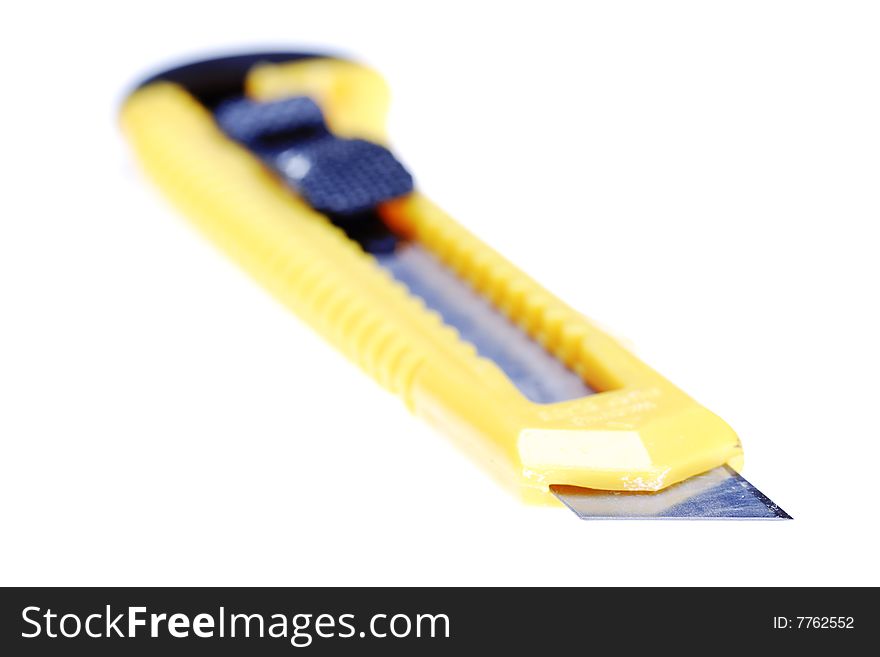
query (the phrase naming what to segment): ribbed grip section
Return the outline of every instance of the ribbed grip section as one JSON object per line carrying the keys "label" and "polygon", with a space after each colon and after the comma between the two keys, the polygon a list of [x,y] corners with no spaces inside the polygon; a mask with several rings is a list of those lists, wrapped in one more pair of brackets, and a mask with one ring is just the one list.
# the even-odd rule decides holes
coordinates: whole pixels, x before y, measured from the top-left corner
{"label": "ribbed grip section", "polygon": [[387,321],[375,305],[358,296],[341,276],[323,261],[311,257],[307,263],[293,252],[275,252],[263,271],[255,273],[274,293],[332,343],[381,384],[396,394],[406,397],[412,377],[423,357],[419,350]]}
{"label": "ribbed grip section", "polygon": [[473,351],[461,342],[433,314],[428,312],[351,240],[282,185],[248,152],[221,134],[209,113],[182,89],[169,83],[157,83],[135,93],[127,102],[122,115],[123,126],[150,175],[156,180],[165,193],[208,235],[267,288],[387,389],[407,399],[414,374],[431,349],[418,336],[425,335],[440,336],[441,348],[465,355]]}
{"label": "ribbed grip section", "polygon": [[583,377],[593,366],[587,348],[587,339],[597,331],[577,312],[554,296],[426,199],[415,194],[413,197],[383,205],[383,214],[388,222],[417,240],[488,299],[508,317],[565,364]]}

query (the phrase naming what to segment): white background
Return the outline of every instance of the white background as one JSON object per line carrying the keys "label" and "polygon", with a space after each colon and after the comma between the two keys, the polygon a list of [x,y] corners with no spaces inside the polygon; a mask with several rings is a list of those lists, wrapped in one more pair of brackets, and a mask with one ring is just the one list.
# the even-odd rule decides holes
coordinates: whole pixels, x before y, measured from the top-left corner
{"label": "white background", "polygon": [[[2,178],[0,197],[0,584],[499,584],[880,584],[876,559],[878,460],[878,221],[880,217],[880,18],[875,2],[416,3],[215,1],[202,3],[24,3],[2,10]],[[263,292],[196,234],[141,177],[117,130],[115,112],[127,86],[156,67],[219,51],[277,46],[351,53],[383,71],[396,95],[389,123],[394,145],[426,193],[553,291],[633,344],[642,357],[732,424],[746,446],[746,475],[797,519],[787,523],[583,523],[563,509],[524,508]]]}

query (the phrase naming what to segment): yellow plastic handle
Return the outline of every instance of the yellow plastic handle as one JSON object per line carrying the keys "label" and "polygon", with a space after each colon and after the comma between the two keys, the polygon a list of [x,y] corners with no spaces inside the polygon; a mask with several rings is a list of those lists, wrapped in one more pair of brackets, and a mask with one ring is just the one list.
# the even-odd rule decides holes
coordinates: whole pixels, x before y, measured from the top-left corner
{"label": "yellow plastic handle", "polygon": [[[454,438],[472,457],[529,502],[557,503],[547,489],[554,484],[617,490],[657,490],[727,462],[737,469],[743,464],[740,441],[728,425],[679,390],[585,318],[544,289],[417,192],[382,206],[379,211],[386,223],[420,243],[588,383],[598,394],[557,404],[535,404],[524,397],[493,362],[483,358],[336,227],[301,201],[250,153],[221,133],[210,112],[181,86],[158,80],[132,93],[122,109],[122,127],[144,167],[163,191],[213,240],[272,293],[385,387],[401,397],[410,409]],[[312,59],[254,66],[246,80],[247,94],[262,100],[309,94],[322,106],[332,131],[384,142],[384,118],[389,96],[383,80],[371,70],[342,60]]]}

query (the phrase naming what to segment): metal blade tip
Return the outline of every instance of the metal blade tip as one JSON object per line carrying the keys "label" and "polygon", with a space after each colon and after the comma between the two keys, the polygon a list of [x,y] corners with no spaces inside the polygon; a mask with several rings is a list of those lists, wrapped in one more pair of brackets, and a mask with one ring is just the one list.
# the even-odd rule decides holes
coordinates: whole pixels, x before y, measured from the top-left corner
{"label": "metal blade tip", "polygon": [[569,486],[551,486],[550,490],[569,508],[582,519],[652,519],[737,520],[786,520],[792,517],[729,466],[724,465],[656,492],[634,491],[607,491]]}

